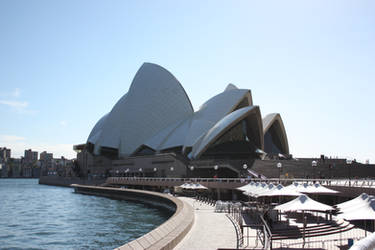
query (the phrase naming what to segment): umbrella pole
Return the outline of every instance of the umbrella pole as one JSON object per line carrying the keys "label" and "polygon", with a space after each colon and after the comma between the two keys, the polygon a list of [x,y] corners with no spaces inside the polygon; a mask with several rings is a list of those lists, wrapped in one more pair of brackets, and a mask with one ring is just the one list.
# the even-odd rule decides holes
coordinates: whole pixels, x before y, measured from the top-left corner
{"label": "umbrella pole", "polygon": [[302,210],[303,225],[303,248],[305,248],[305,234],[306,220],[304,214],[304,210]]}

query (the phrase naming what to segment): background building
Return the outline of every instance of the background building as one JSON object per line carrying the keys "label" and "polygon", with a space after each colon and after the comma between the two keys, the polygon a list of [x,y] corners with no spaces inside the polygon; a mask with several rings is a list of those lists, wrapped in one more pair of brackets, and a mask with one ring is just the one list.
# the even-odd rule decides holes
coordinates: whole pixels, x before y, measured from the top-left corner
{"label": "background building", "polygon": [[36,171],[33,169],[39,168],[37,163],[38,161],[38,153],[37,151],[33,151],[30,149],[24,151],[24,156],[22,159],[22,163],[21,176],[26,178],[39,177],[39,175],[35,176],[35,173],[36,175],[38,171]]}
{"label": "background building", "polygon": [[42,151],[44,152],[40,153],[40,161],[39,159],[41,170],[41,174],[44,175],[48,175],[48,172],[54,171],[52,169],[52,164],[53,154],[51,153],[47,153],[46,151]]}
{"label": "background building", "polygon": [[0,162],[1,168],[0,177],[8,177],[9,167],[9,161],[11,157],[11,149],[7,149],[6,147],[1,147],[0,150]]}
{"label": "background building", "polygon": [[38,153],[37,151],[33,151],[30,149],[24,151],[24,162],[29,163],[36,162],[38,159]]}
{"label": "background building", "polygon": [[7,149],[6,147],[2,147],[1,149],[0,147],[0,160],[2,160],[6,161],[6,160],[11,158],[11,149]]}
{"label": "background building", "polygon": [[44,175],[57,175],[67,177],[76,176],[73,171],[74,163],[73,165],[73,160],[70,160],[63,157],[59,158],[53,158],[53,154],[45,151],[40,154],[40,158],[38,161],[38,152],[30,149],[24,151],[24,157],[18,158],[10,158],[11,154],[11,150],[6,148],[0,148],[0,178],[39,178],[42,173],[42,168],[44,172],[43,176]]}

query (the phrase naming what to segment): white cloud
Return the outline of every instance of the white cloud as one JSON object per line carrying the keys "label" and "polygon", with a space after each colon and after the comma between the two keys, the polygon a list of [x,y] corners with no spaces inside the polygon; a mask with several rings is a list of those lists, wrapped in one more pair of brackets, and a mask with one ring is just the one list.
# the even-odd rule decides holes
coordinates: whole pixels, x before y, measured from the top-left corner
{"label": "white cloud", "polygon": [[20,88],[16,88],[12,91],[2,92],[0,93],[0,97],[7,98],[17,98],[21,96],[21,90]]}
{"label": "white cloud", "polygon": [[64,120],[60,121],[59,123],[62,127],[66,127],[68,124],[68,122]]}
{"label": "white cloud", "polygon": [[4,105],[10,108],[20,114],[33,114],[37,113],[37,111],[28,109],[29,103],[26,101],[22,101],[18,99],[21,95],[21,91],[19,88],[15,88],[13,91],[0,93],[0,97],[3,99],[0,99],[0,105]]}
{"label": "white cloud", "polygon": [[23,137],[11,135],[0,135],[0,142],[10,143],[20,141],[22,141],[26,139]]}
{"label": "white cloud", "polygon": [[28,107],[28,102],[22,101],[24,102],[18,101],[14,101],[4,100],[0,100],[0,104],[6,105],[13,108],[24,108]]}

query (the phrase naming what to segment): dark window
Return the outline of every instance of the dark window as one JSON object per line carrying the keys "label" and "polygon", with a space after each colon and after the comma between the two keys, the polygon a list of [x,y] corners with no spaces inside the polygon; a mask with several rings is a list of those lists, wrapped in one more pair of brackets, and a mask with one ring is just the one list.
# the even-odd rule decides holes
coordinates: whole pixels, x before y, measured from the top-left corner
{"label": "dark window", "polygon": [[221,136],[203,153],[202,157],[213,157],[217,158],[224,157],[231,157],[246,158],[250,156],[255,156],[256,147],[250,136],[248,136],[247,131],[247,120],[243,120],[238,123]]}
{"label": "dark window", "polygon": [[280,133],[281,129],[279,124],[278,123],[274,123],[271,127],[266,133],[264,137],[264,144],[265,152],[275,154],[281,153],[285,153],[282,149],[281,135]]}

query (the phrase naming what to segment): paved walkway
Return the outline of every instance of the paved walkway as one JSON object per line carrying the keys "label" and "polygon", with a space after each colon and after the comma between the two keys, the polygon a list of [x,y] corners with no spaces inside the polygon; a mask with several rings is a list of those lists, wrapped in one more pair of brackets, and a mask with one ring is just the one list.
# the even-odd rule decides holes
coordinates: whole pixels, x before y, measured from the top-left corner
{"label": "paved walkway", "polygon": [[[214,213],[214,207],[198,202],[194,199],[185,197],[180,197],[178,198],[188,203],[194,207],[195,215],[195,221],[190,231],[184,238],[174,249],[183,250],[197,249],[208,250],[222,248],[230,248],[235,249],[237,245],[237,237],[235,229],[232,223],[227,217],[225,213]],[[326,249],[339,250],[343,250],[348,249],[348,239],[354,239],[354,243],[371,233],[359,228],[354,228],[348,231],[331,235],[307,238],[305,244],[304,249],[315,249],[322,250]],[[289,240],[275,240],[273,243],[273,249],[303,249],[303,239],[291,239]],[[256,242],[256,229],[250,229],[247,235],[252,237],[245,239],[245,245],[241,248],[252,249],[260,249],[260,242]],[[293,224],[298,224],[300,223],[290,221]]]}
{"label": "paved walkway", "polygon": [[195,221],[190,231],[184,238],[175,248],[179,250],[192,249],[208,250],[222,248],[236,248],[237,244],[237,237],[235,229],[231,221],[227,218],[225,213],[214,213],[214,207],[198,202],[194,199],[185,197],[178,197],[183,201],[187,202],[194,207],[195,215]]}

